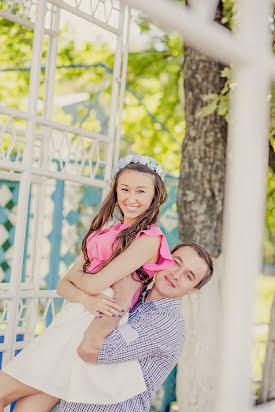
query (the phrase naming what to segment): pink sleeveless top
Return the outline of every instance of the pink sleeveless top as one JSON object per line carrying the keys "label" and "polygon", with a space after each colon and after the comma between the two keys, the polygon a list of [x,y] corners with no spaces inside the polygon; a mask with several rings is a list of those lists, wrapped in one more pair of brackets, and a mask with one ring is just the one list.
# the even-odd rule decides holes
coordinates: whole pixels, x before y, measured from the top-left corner
{"label": "pink sleeveless top", "polygon": [[[130,224],[119,223],[97,232],[93,232],[87,239],[87,252],[88,256],[91,261],[90,265],[87,268],[87,272],[95,273],[101,264],[108,260],[112,254],[113,250],[113,244],[118,234]],[[143,234],[152,237],[160,236],[161,238],[159,253],[159,257],[157,263],[145,262],[142,267],[148,274],[150,279],[153,277],[156,271],[164,270],[172,266],[174,262],[165,237],[158,226],[152,224],[148,230],[142,230],[136,235],[135,239],[137,239]],[[135,294],[132,301],[130,310],[138,300],[141,286]]]}

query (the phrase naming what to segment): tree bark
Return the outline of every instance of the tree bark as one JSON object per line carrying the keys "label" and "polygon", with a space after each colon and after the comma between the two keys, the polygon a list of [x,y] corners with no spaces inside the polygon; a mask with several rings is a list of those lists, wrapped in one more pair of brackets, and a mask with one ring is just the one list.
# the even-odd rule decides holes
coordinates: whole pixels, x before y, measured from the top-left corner
{"label": "tree bark", "polygon": [[275,152],[272,146],[271,147],[271,143],[269,143],[269,165],[273,173],[275,173]]}
{"label": "tree bark", "polygon": [[219,256],[221,248],[222,220],[224,193],[225,157],[227,134],[227,126],[225,118],[214,113],[205,117],[200,116],[199,112],[206,104],[203,100],[203,96],[210,93],[220,93],[224,84],[224,79],[220,77],[220,72],[223,66],[215,61],[209,59],[199,52],[184,45],[184,83],[185,105],[186,127],[185,136],[182,147],[182,157],[178,193],[179,235],[181,240],[193,240],[205,246],[214,257]]}
{"label": "tree bark", "polygon": [[[223,66],[185,45],[184,50],[184,90],[185,100],[186,130],[182,148],[182,157],[178,193],[179,237],[183,241],[194,241],[203,245],[216,259],[220,255],[221,245],[223,209],[227,127],[226,120],[215,113],[205,117],[200,116],[199,112],[206,104],[203,100],[203,96],[210,93],[220,94],[224,84],[224,79],[220,77],[220,72]],[[213,412],[216,390],[216,381],[218,373],[218,330],[220,309],[219,277],[221,270],[217,265],[213,279],[200,291],[191,296],[184,297],[182,309],[186,324],[186,339],[183,353],[179,362],[177,384],[177,396],[180,412]],[[222,5],[220,1],[217,12],[216,20],[221,21],[222,13]]]}

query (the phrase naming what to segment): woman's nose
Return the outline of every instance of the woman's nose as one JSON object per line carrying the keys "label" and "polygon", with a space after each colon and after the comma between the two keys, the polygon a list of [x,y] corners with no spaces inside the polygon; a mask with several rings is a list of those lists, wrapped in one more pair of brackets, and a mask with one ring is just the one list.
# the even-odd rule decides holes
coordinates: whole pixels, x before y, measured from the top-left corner
{"label": "woman's nose", "polygon": [[136,201],[136,198],[135,193],[129,192],[128,195],[128,202],[133,203],[133,205]]}

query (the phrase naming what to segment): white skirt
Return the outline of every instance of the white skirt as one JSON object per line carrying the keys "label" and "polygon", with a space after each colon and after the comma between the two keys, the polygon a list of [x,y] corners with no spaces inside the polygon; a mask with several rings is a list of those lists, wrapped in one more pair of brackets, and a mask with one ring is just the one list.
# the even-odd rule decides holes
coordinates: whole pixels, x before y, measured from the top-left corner
{"label": "white skirt", "polygon": [[[108,404],[119,403],[131,398],[146,390],[146,387],[138,360],[129,361],[121,363],[107,364],[94,364],[83,361],[77,354],[77,349],[90,322],[94,319],[94,315],[89,312],[79,303],[66,303],[63,307],[60,314],[43,333],[30,342],[17,356],[1,370],[7,374],[27,385],[58,398],[70,402],[94,404]],[[128,313],[121,319],[120,324],[127,323]],[[110,287],[103,292],[110,295]]]}

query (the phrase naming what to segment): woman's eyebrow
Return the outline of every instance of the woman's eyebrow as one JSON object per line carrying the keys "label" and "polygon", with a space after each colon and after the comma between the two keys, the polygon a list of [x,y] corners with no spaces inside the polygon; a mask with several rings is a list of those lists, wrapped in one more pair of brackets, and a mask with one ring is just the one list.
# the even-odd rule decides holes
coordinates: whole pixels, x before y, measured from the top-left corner
{"label": "woman's eyebrow", "polygon": [[[146,190],[147,186],[137,186],[137,188],[145,188]],[[121,183],[120,186],[124,186],[128,187],[128,185],[123,183]]]}

